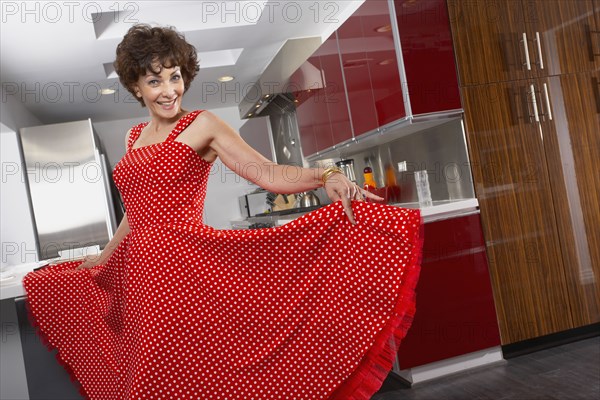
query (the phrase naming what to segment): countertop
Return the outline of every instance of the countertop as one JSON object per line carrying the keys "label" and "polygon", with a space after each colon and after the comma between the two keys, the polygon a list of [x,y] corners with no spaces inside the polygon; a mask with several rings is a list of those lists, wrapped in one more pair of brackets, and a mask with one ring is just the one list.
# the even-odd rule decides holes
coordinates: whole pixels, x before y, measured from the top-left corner
{"label": "countertop", "polygon": [[[433,206],[427,207],[420,207],[418,202],[406,203],[395,203],[390,205],[399,207],[410,208],[420,208],[423,219],[425,223],[437,220],[455,217],[464,214],[478,211],[479,204],[475,197],[470,199],[447,200],[433,201]],[[240,221],[232,221],[232,227],[244,228],[253,223],[259,223],[272,224],[276,226],[283,225],[307,213],[302,211],[301,213],[291,214],[281,216],[279,215],[253,217]]]}

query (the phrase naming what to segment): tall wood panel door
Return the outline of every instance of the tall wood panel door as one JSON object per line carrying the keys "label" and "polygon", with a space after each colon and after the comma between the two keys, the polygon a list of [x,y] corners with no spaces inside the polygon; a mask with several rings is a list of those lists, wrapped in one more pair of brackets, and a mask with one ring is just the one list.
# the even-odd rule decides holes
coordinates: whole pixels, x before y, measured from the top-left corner
{"label": "tall wood panel door", "polygon": [[540,90],[541,123],[560,240],[574,326],[577,327],[600,322],[600,177],[597,166],[600,159],[600,71],[563,75],[539,80],[537,84]]}
{"label": "tall wood panel door", "polygon": [[600,68],[600,35],[594,13],[594,5],[592,0],[523,0],[527,34],[530,41],[528,45],[531,61],[533,75],[539,77],[589,71]]}
{"label": "tall wood panel door", "polygon": [[479,202],[500,329],[503,344],[508,344],[572,328],[571,313],[553,201],[540,125],[536,120],[532,91],[535,82],[528,80],[467,87],[462,90],[467,137],[477,198]]}
{"label": "tall wood panel door", "polygon": [[448,11],[452,30],[455,54],[458,61],[457,65],[460,85],[466,86],[523,79],[531,76],[530,37],[526,35],[525,19],[521,0],[448,0]]}

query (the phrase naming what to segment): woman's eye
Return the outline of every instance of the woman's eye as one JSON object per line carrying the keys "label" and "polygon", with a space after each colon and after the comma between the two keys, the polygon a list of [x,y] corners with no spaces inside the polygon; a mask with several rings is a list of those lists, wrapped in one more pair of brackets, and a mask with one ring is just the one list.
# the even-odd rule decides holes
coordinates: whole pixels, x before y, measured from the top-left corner
{"label": "woman's eye", "polygon": [[152,80],[148,82],[150,85],[154,85],[158,83],[158,80]]}
{"label": "woman's eye", "polygon": [[174,75],[173,78],[174,80],[178,80],[182,78],[181,77],[180,75]]}

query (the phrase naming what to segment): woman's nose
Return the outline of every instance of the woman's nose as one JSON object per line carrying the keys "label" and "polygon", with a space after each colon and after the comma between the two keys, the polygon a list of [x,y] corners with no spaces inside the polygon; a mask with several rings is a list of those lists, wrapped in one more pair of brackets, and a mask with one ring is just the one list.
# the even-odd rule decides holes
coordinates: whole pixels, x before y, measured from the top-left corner
{"label": "woman's nose", "polygon": [[175,89],[172,85],[168,84],[165,85],[163,87],[162,95],[168,98],[169,98],[173,97],[175,93]]}

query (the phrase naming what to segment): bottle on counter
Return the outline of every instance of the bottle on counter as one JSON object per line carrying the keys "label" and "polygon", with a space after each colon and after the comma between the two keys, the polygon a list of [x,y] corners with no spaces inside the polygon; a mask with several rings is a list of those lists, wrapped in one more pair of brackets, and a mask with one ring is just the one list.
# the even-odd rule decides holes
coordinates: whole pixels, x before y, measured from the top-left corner
{"label": "bottle on counter", "polygon": [[377,189],[377,186],[374,179],[373,171],[371,167],[367,165],[364,169],[363,172],[364,178],[364,182],[363,189],[370,191]]}
{"label": "bottle on counter", "polygon": [[398,185],[394,168],[391,163],[387,163],[385,169],[385,180],[386,194],[389,202],[395,203],[400,201],[401,196],[401,191]]}

